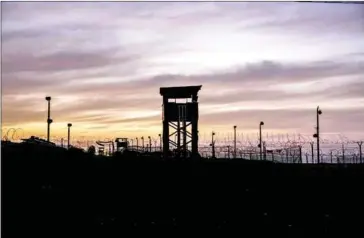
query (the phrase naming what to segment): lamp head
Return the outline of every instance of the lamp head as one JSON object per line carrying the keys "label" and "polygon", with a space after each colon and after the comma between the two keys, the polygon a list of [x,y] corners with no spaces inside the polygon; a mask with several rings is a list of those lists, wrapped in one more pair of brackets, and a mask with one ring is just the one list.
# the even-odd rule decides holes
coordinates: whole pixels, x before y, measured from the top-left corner
{"label": "lamp head", "polygon": [[53,121],[52,119],[47,119],[47,123],[51,124]]}
{"label": "lamp head", "polygon": [[322,111],[320,109],[316,112],[320,115],[322,114]]}
{"label": "lamp head", "polygon": [[159,137],[161,137],[161,134],[158,134]]}
{"label": "lamp head", "polygon": [[143,140],[144,138],[142,135],[141,139]]}
{"label": "lamp head", "polygon": [[263,120],[262,122],[261,120],[260,125],[263,126],[264,124]]}
{"label": "lamp head", "polygon": [[235,129],[238,127],[235,125],[234,128]]}
{"label": "lamp head", "polygon": [[67,125],[68,127],[72,127],[72,123],[68,123]]}
{"label": "lamp head", "polygon": [[312,135],[314,136],[312,137],[317,138],[318,137],[316,133]]}
{"label": "lamp head", "polygon": [[151,139],[150,135],[149,137],[148,135],[148,139]]}
{"label": "lamp head", "polygon": [[45,98],[48,102],[49,100],[50,102],[51,98],[50,96],[46,96]]}
{"label": "lamp head", "polygon": [[215,132],[212,132],[213,137],[215,134]]}

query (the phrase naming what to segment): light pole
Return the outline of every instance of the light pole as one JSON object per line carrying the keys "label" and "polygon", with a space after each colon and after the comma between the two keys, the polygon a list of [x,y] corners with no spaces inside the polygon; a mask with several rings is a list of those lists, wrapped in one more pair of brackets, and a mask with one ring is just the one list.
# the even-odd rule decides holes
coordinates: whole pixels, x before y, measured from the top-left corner
{"label": "light pole", "polygon": [[236,159],[236,130],[237,126],[235,124],[234,129],[234,159]]}
{"label": "light pole", "polygon": [[259,142],[260,156],[260,160],[262,160],[262,127],[264,124],[264,123],[262,120],[259,125]]}
{"label": "light pole", "polygon": [[142,143],[142,149],[144,153],[144,137],[143,136],[141,137]]}
{"label": "light pole", "polygon": [[136,149],[138,152],[139,147],[138,149],[138,137],[136,137]]}
{"label": "light pole", "polygon": [[44,98],[46,99],[44,100],[48,101],[48,109],[47,124],[47,142],[51,141],[50,140],[50,125],[53,121],[50,117],[50,104],[51,98],[52,97],[48,96]]}
{"label": "light pole", "polygon": [[319,107],[320,106],[317,106],[316,115],[317,124],[316,129],[316,133],[312,136],[317,139],[317,162],[319,165],[320,161],[320,151],[319,134],[319,115],[323,114],[322,113],[322,112]]}
{"label": "light pole", "polygon": [[214,138],[215,132],[212,132],[211,136],[212,135],[211,147],[212,145],[212,158],[215,158],[215,149]]}
{"label": "light pole", "polygon": [[151,152],[151,138],[152,137],[148,136],[149,142],[149,152]]}
{"label": "light pole", "polygon": [[158,134],[159,138],[159,140],[160,146],[159,144],[160,147],[160,151],[162,151],[162,141],[161,134]]}
{"label": "light pole", "polygon": [[133,149],[133,139],[131,139],[131,146]]}
{"label": "light pole", "polygon": [[70,147],[70,129],[72,126],[72,124],[70,123],[67,124],[68,128],[68,150]]}

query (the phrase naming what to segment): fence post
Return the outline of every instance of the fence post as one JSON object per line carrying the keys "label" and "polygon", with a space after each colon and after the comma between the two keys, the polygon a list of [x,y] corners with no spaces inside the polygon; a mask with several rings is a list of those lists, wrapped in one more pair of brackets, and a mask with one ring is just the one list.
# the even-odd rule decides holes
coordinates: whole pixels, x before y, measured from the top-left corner
{"label": "fence post", "polygon": [[267,154],[265,144],[263,148],[264,148],[264,150],[263,153],[264,151],[263,157],[264,155],[264,160],[267,160]]}
{"label": "fence post", "polygon": [[310,142],[311,148],[312,164],[314,164],[314,151],[312,150],[314,150],[313,146],[313,142]]}
{"label": "fence post", "polygon": [[337,156],[337,163],[340,164],[340,156]]}
{"label": "fence post", "polygon": [[361,165],[362,162],[362,146],[363,142],[361,140],[359,143],[358,141],[359,149],[359,159]]}

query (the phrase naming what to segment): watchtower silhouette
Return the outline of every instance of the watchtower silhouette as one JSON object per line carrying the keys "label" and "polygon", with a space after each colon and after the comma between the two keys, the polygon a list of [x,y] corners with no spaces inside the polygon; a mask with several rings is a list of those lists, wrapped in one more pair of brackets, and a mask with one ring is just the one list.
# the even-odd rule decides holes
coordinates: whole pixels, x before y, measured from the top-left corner
{"label": "watchtower silhouette", "polygon": [[[188,148],[188,144],[192,144],[191,148],[192,152],[191,156],[193,157],[197,156],[198,152],[198,97],[197,95],[202,86],[202,85],[198,86],[174,87],[160,88],[160,95],[163,96],[163,110],[162,114],[163,126],[163,154],[164,158],[168,158],[170,145],[176,147],[177,156],[183,155],[185,159],[187,156]],[[177,142],[172,141],[169,137],[177,135]],[[186,99],[186,103],[177,103],[177,99]],[[170,127],[172,127],[173,133],[170,134]],[[191,127],[191,132],[187,130]],[[182,141],[180,140],[182,135]]]}

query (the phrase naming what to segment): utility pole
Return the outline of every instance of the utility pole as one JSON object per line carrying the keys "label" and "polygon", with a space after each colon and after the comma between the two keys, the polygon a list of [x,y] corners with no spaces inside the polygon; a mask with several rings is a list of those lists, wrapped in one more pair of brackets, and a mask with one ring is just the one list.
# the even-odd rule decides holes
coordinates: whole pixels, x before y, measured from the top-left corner
{"label": "utility pole", "polygon": [[148,145],[149,149],[149,152],[151,152],[151,138],[152,137],[148,136],[149,142],[149,147]]}
{"label": "utility pole", "polygon": [[70,129],[72,126],[72,124],[70,123],[67,124],[68,128],[68,147],[66,148],[70,149]]}
{"label": "utility pole", "polygon": [[48,96],[46,97],[45,98],[47,102],[48,100],[48,109],[47,124],[47,142],[51,141],[50,140],[50,125],[53,121],[50,117],[50,104],[51,98],[52,97]]}
{"label": "utility pole", "polygon": [[236,159],[236,150],[237,152],[236,143],[236,130],[237,126],[235,124],[234,129],[234,159]]}

